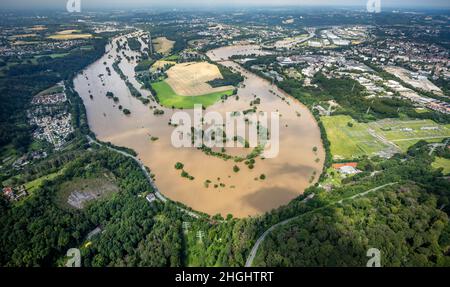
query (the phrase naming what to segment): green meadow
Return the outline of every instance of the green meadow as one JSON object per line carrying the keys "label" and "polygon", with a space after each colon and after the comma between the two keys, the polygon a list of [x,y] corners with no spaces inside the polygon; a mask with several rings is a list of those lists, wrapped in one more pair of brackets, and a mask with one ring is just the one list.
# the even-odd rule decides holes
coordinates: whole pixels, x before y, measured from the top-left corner
{"label": "green meadow", "polygon": [[228,90],[223,92],[219,92],[208,94],[196,96],[185,96],[177,95],[170,86],[164,81],[159,81],[161,82],[152,83],[152,87],[156,92],[158,98],[161,105],[168,108],[189,109],[193,109],[195,104],[201,104],[204,108],[212,105],[219,101],[224,95],[229,96],[233,94],[233,90]]}
{"label": "green meadow", "polygon": [[450,174],[450,159],[443,158],[439,157],[436,157],[435,161],[433,162],[432,166],[437,169],[439,168],[443,168],[443,174],[446,175]]}

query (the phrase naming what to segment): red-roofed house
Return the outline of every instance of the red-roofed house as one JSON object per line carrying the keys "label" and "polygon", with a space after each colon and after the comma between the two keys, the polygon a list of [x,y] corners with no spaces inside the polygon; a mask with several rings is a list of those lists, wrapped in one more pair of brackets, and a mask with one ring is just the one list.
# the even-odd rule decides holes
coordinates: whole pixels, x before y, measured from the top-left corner
{"label": "red-roofed house", "polygon": [[358,164],[357,162],[351,162],[349,163],[333,164],[332,167],[340,172],[341,174],[346,175],[351,175],[356,174],[361,172],[360,170],[356,169],[356,168]]}
{"label": "red-roofed house", "polygon": [[15,199],[15,195],[13,189],[10,187],[5,187],[4,189],[3,187],[3,192],[5,196],[9,198],[10,200],[14,200]]}
{"label": "red-roofed house", "polygon": [[345,166],[349,166],[355,168],[357,167],[358,163],[356,162],[351,162],[347,163],[340,163],[334,164],[331,166],[335,169],[339,169]]}

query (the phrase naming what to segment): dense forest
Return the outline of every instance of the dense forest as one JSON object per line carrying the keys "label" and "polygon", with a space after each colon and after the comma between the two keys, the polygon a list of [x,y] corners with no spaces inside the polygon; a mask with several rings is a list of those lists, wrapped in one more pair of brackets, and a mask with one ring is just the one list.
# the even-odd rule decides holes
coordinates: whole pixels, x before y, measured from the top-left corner
{"label": "dense forest", "polygon": [[326,208],[319,212],[311,213],[301,217],[297,220],[270,235],[265,241],[255,265],[261,266],[365,266],[368,259],[365,253],[371,248],[376,248],[380,250],[382,255],[382,266],[448,266],[450,262],[450,257],[446,256],[450,245],[450,227],[447,214],[439,210],[435,196],[426,193],[425,189],[413,184],[405,184],[398,187],[389,187],[382,191],[378,191],[372,195]]}
{"label": "dense forest", "polygon": [[[429,168],[434,158],[428,154],[427,143],[420,142],[409,150],[408,155],[400,155],[388,161],[366,159],[357,166],[365,172],[353,178],[344,186],[329,193],[318,187],[310,188],[305,195],[315,193],[314,199],[303,204],[299,199],[276,212],[266,216],[262,221],[269,226],[284,219],[298,216],[296,220],[270,234],[263,244],[255,260],[254,266],[364,266],[367,261],[366,252],[371,247],[380,249],[383,255],[382,266],[448,266],[450,262],[450,226],[448,218],[450,211],[450,183],[440,172]],[[354,194],[362,193],[378,186],[389,183],[394,184],[359,198],[352,198]],[[448,156],[448,151],[441,151],[439,156]]]}
{"label": "dense forest", "polygon": [[222,76],[222,79],[216,79],[208,82],[212,87],[231,86],[236,86],[244,80],[243,76],[239,73],[231,71],[230,69],[222,65],[214,63],[217,65]]}
{"label": "dense forest", "polygon": [[[0,234],[1,248],[0,266],[52,266],[61,259],[69,248],[78,247],[83,243],[89,231],[100,225],[105,226],[104,233],[98,239],[93,239],[93,248],[83,250],[84,266],[123,265],[128,259],[133,265],[141,260],[143,265],[165,266],[165,265],[180,265],[180,247],[173,243],[177,236],[177,226],[169,226],[153,219],[159,213],[164,213],[164,216],[172,216],[171,220],[182,216],[176,209],[160,205],[150,206],[144,197],[137,197],[142,193],[151,192],[151,188],[139,167],[134,161],[116,153],[105,150],[95,150],[84,154],[65,165],[65,172],[50,182],[45,182],[41,188],[19,204],[10,205],[2,195],[1,200]],[[106,170],[113,174],[120,191],[106,200],[95,201],[83,210],[61,208],[56,199],[62,183],[78,178],[96,178]],[[159,247],[149,249],[145,242],[150,240]],[[144,249],[149,252],[134,252],[139,248]],[[168,261],[161,262],[166,256]]]}
{"label": "dense forest", "polygon": [[[255,235],[255,227],[248,221],[229,218],[225,223],[214,219],[194,219],[180,211],[175,204],[155,202],[151,204],[146,200],[144,195],[152,190],[140,168],[133,160],[114,152],[92,146],[89,151],[82,153],[65,165],[64,173],[53,180],[44,182],[43,187],[19,204],[10,204],[4,197],[0,195],[0,226],[1,266],[53,266],[63,264],[65,251],[76,246],[82,250],[83,266],[181,266],[185,265],[202,266],[242,266],[245,261],[245,251],[251,247],[251,240]],[[120,191],[104,200],[94,201],[82,210],[62,208],[57,200],[61,191],[61,185],[76,179],[86,179],[99,177],[106,172],[113,174]],[[97,227],[101,227],[103,232],[88,240],[87,235]],[[184,237],[182,227],[182,222],[189,222],[191,227]],[[202,243],[198,242],[197,233],[200,229],[206,233]]]}

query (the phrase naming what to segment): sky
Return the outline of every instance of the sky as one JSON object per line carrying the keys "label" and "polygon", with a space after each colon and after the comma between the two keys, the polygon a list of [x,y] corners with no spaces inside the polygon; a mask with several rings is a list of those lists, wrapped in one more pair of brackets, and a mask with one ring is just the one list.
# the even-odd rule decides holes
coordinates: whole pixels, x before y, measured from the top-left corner
{"label": "sky", "polygon": [[[281,6],[285,5],[298,6],[356,6],[365,6],[368,0],[80,0],[82,7],[87,9],[92,8],[100,9],[104,7],[105,9],[118,8],[136,8],[140,7],[145,8],[170,6],[171,7],[194,7],[196,6],[205,7],[242,6]],[[0,0],[0,8],[43,9],[53,8],[54,9],[64,9],[68,0]],[[411,8],[415,7],[438,8],[450,8],[450,0],[381,0],[381,7],[400,7]]]}

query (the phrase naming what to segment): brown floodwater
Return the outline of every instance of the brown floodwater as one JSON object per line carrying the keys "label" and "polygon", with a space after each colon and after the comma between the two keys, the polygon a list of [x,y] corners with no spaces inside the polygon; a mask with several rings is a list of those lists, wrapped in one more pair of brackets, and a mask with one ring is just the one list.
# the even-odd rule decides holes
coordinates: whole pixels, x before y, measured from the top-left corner
{"label": "brown floodwater", "polygon": [[[99,140],[130,148],[136,151],[140,160],[155,174],[155,182],[161,192],[172,200],[184,203],[196,210],[213,215],[219,213],[223,215],[232,214],[236,217],[244,217],[258,215],[288,203],[304,192],[307,187],[316,182],[322,170],[324,158],[324,153],[319,128],[313,116],[306,107],[268,82],[245,70],[235,63],[227,60],[231,55],[260,53],[257,46],[238,46],[224,47],[208,52],[210,58],[234,69],[238,69],[247,78],[238,90],[239,101],[232,97],[207,108],[205,112],[214,111],[221,113],[248,110],[255,95],[262,100],[257,111],[273,112],[277,111],[281,114],[280,123],[280,149],[277,158],[257,159],[254,169],[250,170],[244,163],[238,163],[241,172],[235,173],[232,167],[237,164],[232,160],[226,161],[217,157],[210,156],[194,148],[174,148],[171,143],[171,135],[175,128],[168,124],[174,110],[158,107],[166,112],[163,116],[156,116],[151,109],[132,96],[125,84],[111,66],[117,57],[115,39],[107,48],[105,55],[86,69],[74,79],[75,88],[83,99],[86,108],[89,125]],[[135,87],[146,97],[151,95],[134,79],[135,61],[128,62],[124,57],[119,66]],[[196,178],[192,181],[182,177],[174,167],[177,162],[183,163],[186,171]],[[228,154],[247,154],[252,150],[241,148],[227,148]],[[112,92],[120,99],[120,103],[116,104],[105,96],[108,91]],[[131,115],[126,116],[118,108],[119,104],[131,111]],[[136,52],[125,50],[127,56],[137,56]],[[266,175],[266,180],[254,180],[262,174]],[[112,75],[108,76],[105,67],[110,67]],[[212,181],[208,188],[204,184],[206,180]],[[214,188],[214,184],[221,184],[226,186]],[[152,141],[150,137],[158,137],[157,141]],[[149,106],[158,105],[153,100]],[[313,152],[314,147],[318,148],[317,152]],[[313,182],[310,178],[315,175]]]}

